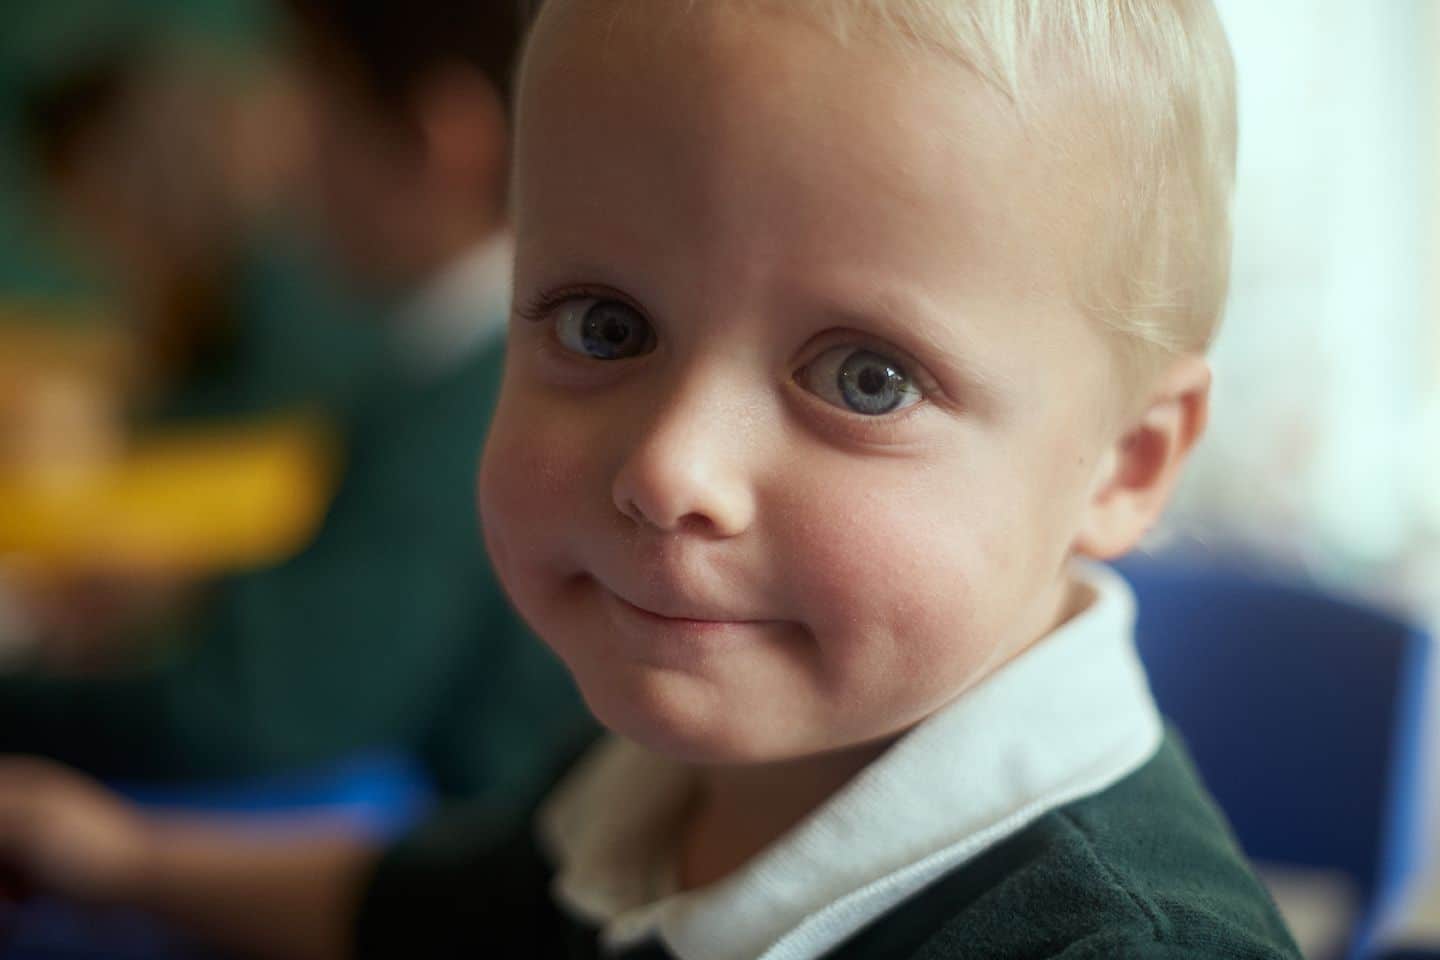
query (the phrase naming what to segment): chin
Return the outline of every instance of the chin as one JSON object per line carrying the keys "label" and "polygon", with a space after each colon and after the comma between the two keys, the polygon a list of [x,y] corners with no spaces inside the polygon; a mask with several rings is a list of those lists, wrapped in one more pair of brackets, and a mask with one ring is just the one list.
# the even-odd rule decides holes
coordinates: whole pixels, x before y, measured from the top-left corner
{"label": "chin", "polygon": [[[581,689],[592,713],[611,731],[652,751],[678,761],[698,765],[724,765],[761,763],[785,758],[776,752],[770,728],[753,720],[761,711],[726,702],[713,686],[693,677],[654,675],[665,671],[646,671],[650,674],[625,685],[607,684],[599,689],[581,680]],[[749,723],[736,723],[739,717],[753,718]]]}

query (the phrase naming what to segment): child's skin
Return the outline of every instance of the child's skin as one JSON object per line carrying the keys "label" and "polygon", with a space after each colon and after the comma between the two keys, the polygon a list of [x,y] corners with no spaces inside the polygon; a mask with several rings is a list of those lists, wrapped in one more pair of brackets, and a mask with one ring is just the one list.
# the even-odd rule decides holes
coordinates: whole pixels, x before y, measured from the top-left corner
{"label": "child's skin", "polygon": [[[1072,556],[1110,557],[1130,548],[1153,519],[1203,418],[1209,371],[1199,357],[1177,359],[1142,397],[1124,390],[1116,346],[1071,298],[1087,229],[1087,179],[1103,169],[1062,169],[1008,102],[960,63],[859,39],[845,47],[815,26],[755,5],[555,2],[540,25],[523,83],[517,161],[517,303],[505,387],[481,475],[488,544],[513,601],[573,671],[591,708],[608,727],[653,749],[698,764],[705,784],[682,845],[682,881],[700,885],[738,866],[816,806],[893,739],[1016,656],[1087,602],[1066,573]],[[839,379],[848,370],[856,379],[848,403]]]}
{"label": "child's skin", "polygon": [[[1089,601],[1066,571],[1072,557],[1115,557],[1131,548],[1159,514],[1205,418],[1210,373],[1202,356],[1173,356],[1136,378],[1112,338],[1074,302],[1083,255],[1105,224],[1090,201],[1117,175],[1064,138],[1067,108],[1058,94],[1027,118],[957,62],[855,36],[848,45],[763,3],[549,0],[523,80],[516,163],[517,305],[504,390],[480,484],[490,550],[516,605],[572,670],[595,714],[618,733],[697,766],[701,785],[679,841],[682,885],[698,887],[735,869],[809,813],[898,736],[1014,658]],[[0,805],[0,849],[63,891],[88,883],[112,900],[138,875],[148,903],[237,947],[277,952],[275,917],[300,957],[343,951],[344,910],[366,863],[352,851],[297,848],[261,861],[215,837],[189,836],[183,860],[157,861],[134,817],[82,785],[31,771],[29,796]],[[47,862],[37,818],[80,820],[112,859],[83,864]],[[288,876],[313,895],[300,912]],[[225,889],[245,892],[227,911]]]}

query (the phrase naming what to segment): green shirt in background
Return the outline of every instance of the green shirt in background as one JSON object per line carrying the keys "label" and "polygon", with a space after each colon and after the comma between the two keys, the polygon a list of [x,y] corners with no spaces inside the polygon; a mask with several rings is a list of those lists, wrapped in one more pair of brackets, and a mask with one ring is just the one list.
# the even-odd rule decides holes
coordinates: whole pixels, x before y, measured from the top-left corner
{"label": "green shirt in background", "polygon": [[329,267],[304,224],[279,220],[262,225],[235,256],[229,283],[217,303],[213,333],[174,382],[138,410],[138,429],[175,423],[254,418],[300,412],[343,415],[354,410],[388,367],[389,344],[382,328],[387,308],[361,301]]}

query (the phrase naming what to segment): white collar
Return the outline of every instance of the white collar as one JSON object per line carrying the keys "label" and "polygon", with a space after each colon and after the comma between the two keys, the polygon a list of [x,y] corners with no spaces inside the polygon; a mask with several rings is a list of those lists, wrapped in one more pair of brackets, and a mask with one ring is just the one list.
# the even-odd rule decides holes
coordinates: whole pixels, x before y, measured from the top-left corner
{"label": "white collar", "polygon": [[508,311],[513,260],[513,240],[503,232],[476,244],[454,259],[399,310],[395,333],[403,361],[409,370],[424,379],[434,379],[452,370],[486,343],[503,333]]}
{"label": "white collar", "polygon": [[558,868],[553,894],[572,914],[601,927],[604,944],[619,949],[656,934],[679,960],[806,960],[820,956],[926,885],[1059,806],[1103,790],[1143,765],[1158,749],[1164,729],[1133,644],[1134,598],[1127,584],[1109,569],[1086,565],[1078,573],[1096,594],[1091,606],[909,733],[804,821],[732,875],[704,888],[671,894],[656,882],[694,779],[687,768],[613,736],[593,750],[546,803],[539,820],[542,839]]}

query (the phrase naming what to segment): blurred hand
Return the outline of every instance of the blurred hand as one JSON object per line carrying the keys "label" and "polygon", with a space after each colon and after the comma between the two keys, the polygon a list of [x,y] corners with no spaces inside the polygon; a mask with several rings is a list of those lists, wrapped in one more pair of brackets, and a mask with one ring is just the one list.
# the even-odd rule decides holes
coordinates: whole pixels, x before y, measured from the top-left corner
{"label": "blurred hand", "polygon": [[12,897],[28,887],[73,899],[99,903],[113,903],[132,893],[143,877],[151,855],[151,828],[142,814],[120,798],[84,776],[44,760],[0,756],[0,878],[9,870]]}
{"label": "blurred hand", "polygon": [[165,623],[179,616],[193,602],[198,590],[193,582],[162,572],[94,569],[33,582],[16,592],[16,599],[34,638],[33,660],[36,668],[70,675],[100,673],[134,664],[149,653],[142,640],[162,633]]}

